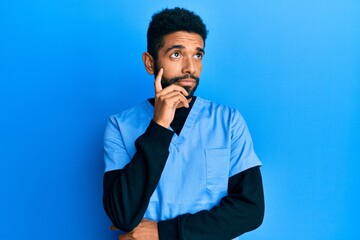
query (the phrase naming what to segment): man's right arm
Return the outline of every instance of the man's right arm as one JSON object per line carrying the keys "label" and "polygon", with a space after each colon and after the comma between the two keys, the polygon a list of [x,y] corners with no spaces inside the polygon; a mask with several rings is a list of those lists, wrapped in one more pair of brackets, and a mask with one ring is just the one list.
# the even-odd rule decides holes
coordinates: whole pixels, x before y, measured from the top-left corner
{"label": "man's right arm", "polygon": [[[184,88],[173,84],[163,89],[161,83],[161,78],[165,69],[161,68],[154,82],[155,97],[154,112],[153,118],[144,134],[139,137],[135,142],[136,152],[132,159],[125,167],[118,170],[110,171],[106,172],[104,178],[104,189],[103,202],[106,213],[117,228],[129,232],[133,230],[141,221],[146,211],[151,196],[155,190],[159,181],[169,153],[169,146],[174,132],[168,129],[174,117],[177,108],[185,107],[188,108],[189,104],[186,98],[188,94]],[[126,156],[126,150],[122,141],[120,131],[115,124],[110,121],[105,136],[105,140],[112,146],[108,149],[114,151],[118,151],[122,153],[112,157],[111,162],[123,161],[119,158]]]}
{"label": "man's right arm", "polygon": [[[169,153],[168,149],[173,133],[172,131],[162,127],[153,121],[151,121],[145,133],[136,140],[135,145],[137,151],[129,163],[124,168],[105,172],[104,176],[103,189],[104,189],[103,198],[103,202],[104,208],[108,216],[116,227],[127,232],[129,232],[139,224],[143,217],[148,206],[150,198],[155,190],[160,178]],[[114,123],[110,121],[107,127],[111,128],[115,131],[119,131]],[[113,148],[120,148],[115,142]],[[105,141],[108,139],[105,133]],[[121,159],[116,159],[116,161],[121,161]]]}

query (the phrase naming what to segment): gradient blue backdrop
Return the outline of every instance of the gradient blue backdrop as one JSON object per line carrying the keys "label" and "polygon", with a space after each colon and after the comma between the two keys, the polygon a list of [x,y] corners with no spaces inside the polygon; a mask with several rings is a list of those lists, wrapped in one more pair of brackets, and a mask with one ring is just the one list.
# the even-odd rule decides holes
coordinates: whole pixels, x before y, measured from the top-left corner
{"label": "gradient blue backdrop", "polygon": [[239,108],[247,121],[255,144],[255,149],[264,164],[262,168],[266,200],[266,213],[263,225],[258,230],[244,235],[243,240],[360,239],[359,219],[360,211],[359,177],[360,139],[360,1],[348,0],[203,1],[199,0],[186,1],[54,0],[13,0],[0,2],[0,239],[85,239],[89,240],[115,239],[115,233],[108,230],[110,223],[103,211],[101,202],[103,169],[102,152],[102,136],[108,116],[140,102],[153,94],[152,84],[153,78],[145,73],[140,57],[146,46],[146,31],[151,15],[164,7],[182,6],[193,10],[203,17],[210,31],[207,43],[202,78],[197,95]]}

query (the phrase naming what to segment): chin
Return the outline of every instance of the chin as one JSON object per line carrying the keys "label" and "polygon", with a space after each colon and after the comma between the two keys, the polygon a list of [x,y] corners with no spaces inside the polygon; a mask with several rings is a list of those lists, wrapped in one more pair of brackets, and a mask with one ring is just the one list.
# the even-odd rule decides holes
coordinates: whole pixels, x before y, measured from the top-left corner
{"label": "chin", "polygon": [[185,87],[184,87],[187,92],[189,95],[184,97],[186,97],[186,99],[191,99],[194,95],[195,91],[194,90],[196,89],[192,89],[188,87],[189,88]]}

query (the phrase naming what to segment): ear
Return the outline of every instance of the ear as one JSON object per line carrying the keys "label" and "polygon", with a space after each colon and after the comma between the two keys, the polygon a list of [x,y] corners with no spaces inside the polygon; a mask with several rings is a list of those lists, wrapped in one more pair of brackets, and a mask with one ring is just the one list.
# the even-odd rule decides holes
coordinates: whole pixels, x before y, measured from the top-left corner
{"label": "ear", "polygon": [[142,59],[146,70],[149,74],[153,75],[154,73],[154,60],[152,56],[147,52],[144,52],[142,56]]}

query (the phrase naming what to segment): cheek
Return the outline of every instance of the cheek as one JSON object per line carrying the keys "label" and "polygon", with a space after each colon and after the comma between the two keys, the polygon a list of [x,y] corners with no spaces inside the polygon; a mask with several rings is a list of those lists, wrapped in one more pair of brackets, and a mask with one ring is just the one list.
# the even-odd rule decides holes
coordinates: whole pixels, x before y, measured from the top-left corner
{"label": "cheek", "polygon": [[181,66],[178,65],[180,64],[169,63],[171,64],[164,64],[162,67],[164,68],[164,72],[163,76],[169,79],[173,77],[179,76],[180,73],[181,75]]}
{"label": "cheek", "polygon": [[199,62],[197,65],[197,69],[199,76],[202,70],[202,62]]}

